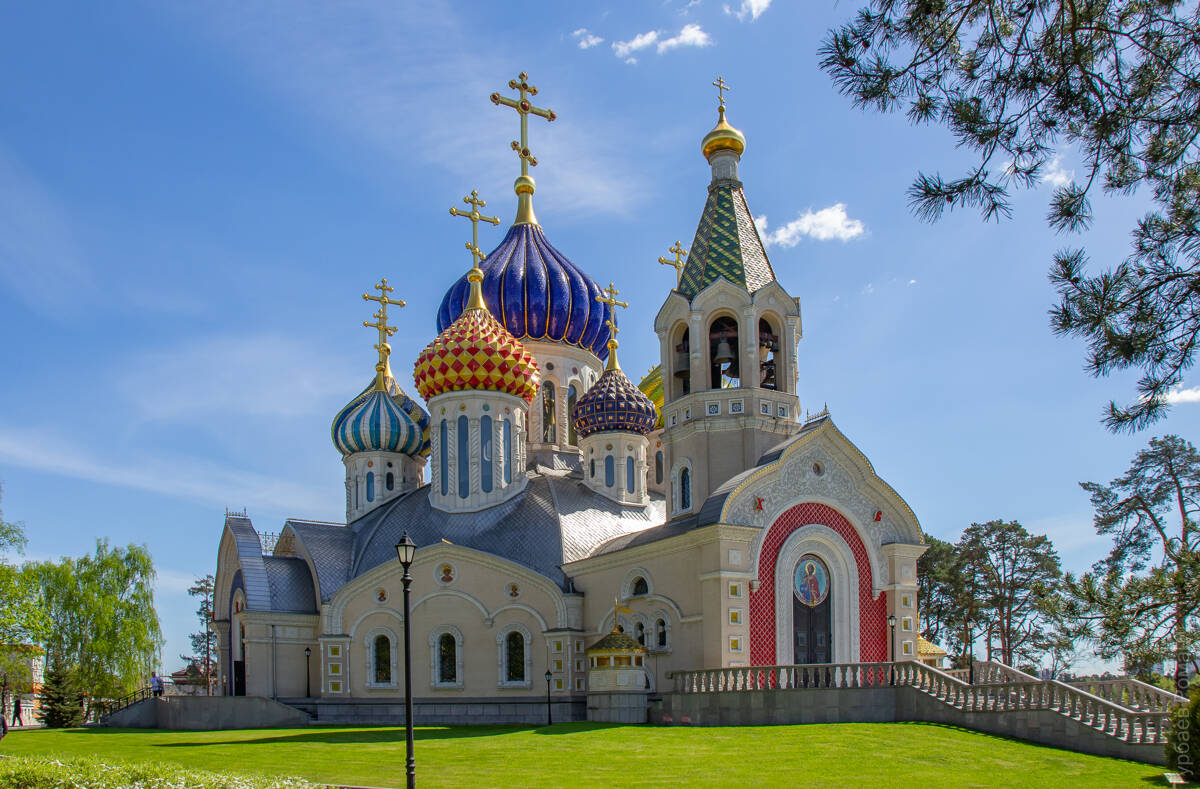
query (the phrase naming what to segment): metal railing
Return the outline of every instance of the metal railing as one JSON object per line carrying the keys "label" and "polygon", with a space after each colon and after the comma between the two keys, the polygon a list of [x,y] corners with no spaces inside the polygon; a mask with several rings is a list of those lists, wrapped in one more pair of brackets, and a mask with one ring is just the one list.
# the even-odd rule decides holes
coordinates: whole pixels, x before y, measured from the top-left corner
{"label": "metal railing", "polygon": [[683,694],[815,688],[858,688],[894,685],[912,687],[945,704],[965,712],[1002,712],[1020,710],[1047,710],[1063,715],[1099,732],[1131,744],[1157,744],[1165,741],[1170,719],[1167,709],[1152,710],[1132,709],[1059,681],[1037,679],[1002,664],[988,664],[984,675],[993,681],[982,683],[978,682],[980,665],[976,664],[977,684],[971,685],[944,671],[915,661],[893,663],[844,663],[726,668],[668,672],[667,678],[673,681],[675,692]]}
{"label": "metal railing", "polygon": [[97,722],[103,722],[105,718],[140,701],[153,697],[153,692],[151,686],[145,686],[123,697],[117,699],[95,700],[91,706]]}

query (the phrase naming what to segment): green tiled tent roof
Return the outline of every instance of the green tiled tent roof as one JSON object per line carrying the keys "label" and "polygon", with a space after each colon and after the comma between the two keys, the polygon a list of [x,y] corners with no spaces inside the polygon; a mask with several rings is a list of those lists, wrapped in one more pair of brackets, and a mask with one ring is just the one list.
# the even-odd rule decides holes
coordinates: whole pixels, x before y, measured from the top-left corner
{"label": "green tiled tent roof", "polygon": [[740,182],[729,180],[710,184],[708,197],[687,260],[678,289],[689,300],[721,277],[752,293],[774,280],[775,277],[746,201]]}

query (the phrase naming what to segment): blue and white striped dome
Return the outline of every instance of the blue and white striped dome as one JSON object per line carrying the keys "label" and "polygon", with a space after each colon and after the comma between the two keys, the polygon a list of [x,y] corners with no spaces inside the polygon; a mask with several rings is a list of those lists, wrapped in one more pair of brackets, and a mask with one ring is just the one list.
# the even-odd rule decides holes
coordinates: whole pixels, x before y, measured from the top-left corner
{"label": "blue and white striped dome", "polygon": [[422,450],[423,438],[421,429],[388,392],[381,389],[374,389],[363,397],[357,398],[335,418],[332,428],[333,442],[343,456],[366,451],[382,451],[416,455]]}

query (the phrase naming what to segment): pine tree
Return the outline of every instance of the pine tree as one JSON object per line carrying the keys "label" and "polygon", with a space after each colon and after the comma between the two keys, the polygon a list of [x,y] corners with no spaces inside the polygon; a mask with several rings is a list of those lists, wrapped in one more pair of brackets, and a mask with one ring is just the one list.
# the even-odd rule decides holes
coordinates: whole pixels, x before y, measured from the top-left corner
{"label": "pine tree", "polygon": [[61,657],[55,656],[46,672],[45,679],[40,695],[40,709],[36,715],[46,728],[63,728],[80,726],[83,721],[83,699],[75,671],[66,665]]}

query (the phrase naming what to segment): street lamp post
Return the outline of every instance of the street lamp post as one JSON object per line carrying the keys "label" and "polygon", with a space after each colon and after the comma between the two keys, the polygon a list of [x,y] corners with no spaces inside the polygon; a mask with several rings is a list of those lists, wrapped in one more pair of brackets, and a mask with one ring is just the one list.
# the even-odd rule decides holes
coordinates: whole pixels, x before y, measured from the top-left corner
{"label": "street lamp post", "polygon": [[311,672],[310,668],[311,648],[306,646],[304,652],[306,659],[306,698],[311,698]]}
{"label": "street lamp post", "polygon": [[887,619],[890,630],[891,638],[891,658],[890,679],[889,684],[895,685],[895,670],[896,652],[895,631],[897,620],[896,615],[889,615],[888,620]]}
{"label": "street lamp post", "polygon": [[545,673],[545,677],[547,692],[547,726],[552,725],[551,700],[551,684],[552,674],[549,668]]}
{"label": "street lamp post", "polygon": [[403,619],[404,653],[405,707],[406,746],[406,772],[408,789],[415,789],[415,770],[411,662],[410,607],[410,589],[412,581],[410,570],[417,547],[405,530],[399,543],[395,546],[399,560],[403,569]]}

